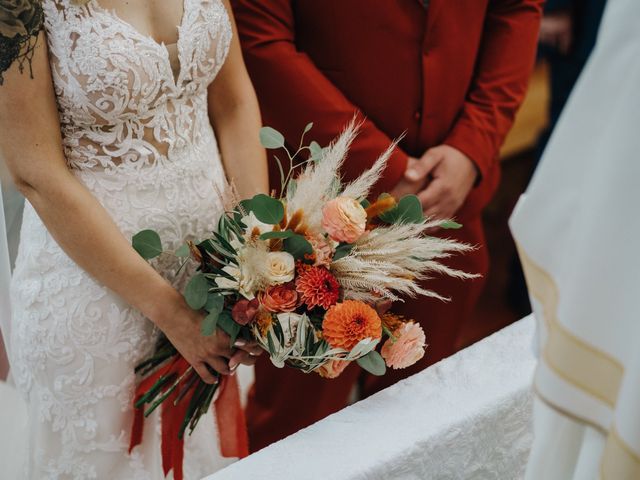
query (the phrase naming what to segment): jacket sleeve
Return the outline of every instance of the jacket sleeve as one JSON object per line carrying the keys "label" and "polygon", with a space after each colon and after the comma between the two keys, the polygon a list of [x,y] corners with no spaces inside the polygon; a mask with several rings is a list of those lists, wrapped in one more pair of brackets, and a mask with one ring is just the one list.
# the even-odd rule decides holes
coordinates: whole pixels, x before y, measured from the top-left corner
{"label": "jacket sleeve", "polygon": [[[315,123],[309,136],[325,146],[338,135],[359,110],[314,64],[306,54],[296,49],[293,16],[291,0],[231,0],[239,32],[244,58],[256,90],[264,117],[272,126],[283,133],[289,145],[297,145],[304,126],[311,121]],[[365,117],[358,135],[351,149],[342,174],[347,179],[352,179],[371,166],[379,155],[388,148],[392,140]],[[375,187],[376,193],[391,190],[401,178],[406,168],[408,156],[397,148],[388,163],[384,176]]]}
{"label": "jacket sleeve", "polygon": [[484,26],[484,31],[476,66],[476,71],[461,113],[444,143],[459,149],[475,162],[481,174],[481,181],[497,170],[496,165],[500,148],[513,123],[514,117],[525,95],[530,75],[533,68],[543,2],[542,0],[490,0]]}

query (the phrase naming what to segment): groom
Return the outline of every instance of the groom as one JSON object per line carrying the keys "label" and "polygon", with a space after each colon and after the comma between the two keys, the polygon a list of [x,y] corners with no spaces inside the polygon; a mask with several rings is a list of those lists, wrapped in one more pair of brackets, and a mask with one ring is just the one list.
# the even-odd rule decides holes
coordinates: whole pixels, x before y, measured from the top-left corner
{"label": "groom", "polygon": [[[283,132],[291,145],[296,145],[306,122],[315,121],[311,137],[326,146],[358,111],[366,118],[342,173],[349,180],[371,165],[393,139],[405,134],[372,196],[386,190],[398,196],[417,193],[427,214],[443,218],[455,217],[465,227],[441,234],[479,247],[474,253],[450,259],[449,266],[486,275],[488,261],[480,215],[499,182],[498,152],[526,90],[533,62],[543,0],[407,0],[385,1],[357,0],[234,0],[233,5],[247,66],[259,97],[265,123]],[[362,372],[354,363],[335,381],[289,369],[278,370],[264,357],[256,365],[256,382],[249,396],[248,415],[252,451],[259,449],[344,407]],[[428,287],[453,300],[447,303],[424,297],[393,306],[394,311],[421,322],[430,345],[423,360],[410,369],[389,372],[385,377],[362,377],[362,395],[369,395],[454,353],[459,328],[471,314],[483,285],[483,280],[464,281],[439,277],[428,282]]]}

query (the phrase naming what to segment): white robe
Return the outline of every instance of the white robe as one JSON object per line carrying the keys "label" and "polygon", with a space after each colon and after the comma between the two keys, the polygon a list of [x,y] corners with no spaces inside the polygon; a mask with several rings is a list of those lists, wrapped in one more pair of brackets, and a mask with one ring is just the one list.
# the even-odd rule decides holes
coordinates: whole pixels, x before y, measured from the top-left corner
{"label": "white robe", "polygon": [[552,480],[605,478],[619,480],[640,478],[640,268],[640,76],[640,2],[636,0],[611,0],[607,8],[596,48],[561,118],[534,178],[511,218],[511,227],[519,247],[538,323],[540,358],[535,377],[536,405],[534,419],[535,439],[526,478]]}

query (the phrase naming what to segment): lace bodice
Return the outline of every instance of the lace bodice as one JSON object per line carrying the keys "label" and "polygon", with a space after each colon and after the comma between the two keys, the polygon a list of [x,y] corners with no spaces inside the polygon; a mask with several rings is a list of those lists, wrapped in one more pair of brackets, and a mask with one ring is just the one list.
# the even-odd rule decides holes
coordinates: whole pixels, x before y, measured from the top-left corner
{"label": "lace bodice", "polygon": [[96,0],[92,0],[85,6],[72,5],[69,0],[45,0],[44,5],[52,71],[59,106],[64,148],[68,164],[72,169],[93,170],[106,170],[113,173],[136,171],[155,164],[169,162],[188,146],[199,144],[208,128],[206,90],[220,69],[227,55],[232,33],[226,10],[220,0],[184,0],[184,13],[178,31],[177,51],[179,67],[178,75],[174,76],[167,47],[142,34],[112,11],[102,8]]}

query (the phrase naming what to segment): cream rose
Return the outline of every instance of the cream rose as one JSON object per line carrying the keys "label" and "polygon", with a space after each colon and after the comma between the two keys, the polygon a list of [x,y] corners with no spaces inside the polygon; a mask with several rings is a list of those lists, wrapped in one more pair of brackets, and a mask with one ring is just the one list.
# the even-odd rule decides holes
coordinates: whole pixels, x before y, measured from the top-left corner
{"label": "cream rose", "polygon": [[332,239],[339,242],[353,243],[365,232],[367,216],[365,209],[354,199],[347,197],[338,197],[326,203],[323,209],[323,213],[322,226]]}
{"label": "cream rose", "polygon": [[295,260],[293,256],[286,252],[269,252],[267,258],[267,270],[266,277],[271,285],[275,285],[285,283],[293,280],[295,271]]}

